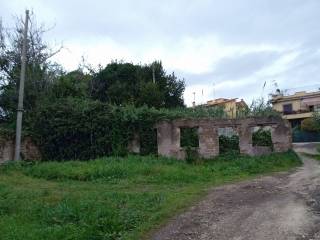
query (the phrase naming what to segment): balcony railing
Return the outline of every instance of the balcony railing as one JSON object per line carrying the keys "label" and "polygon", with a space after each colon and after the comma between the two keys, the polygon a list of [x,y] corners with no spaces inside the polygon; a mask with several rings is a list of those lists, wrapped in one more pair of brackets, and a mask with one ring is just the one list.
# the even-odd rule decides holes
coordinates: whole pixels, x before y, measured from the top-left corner
{"label": "balcony railing", "polygon": [[284,115],[301,114],[306,113],[311,113],[315,111],[305,110],[298,110],[296,111],[284,111],[280,112]]}

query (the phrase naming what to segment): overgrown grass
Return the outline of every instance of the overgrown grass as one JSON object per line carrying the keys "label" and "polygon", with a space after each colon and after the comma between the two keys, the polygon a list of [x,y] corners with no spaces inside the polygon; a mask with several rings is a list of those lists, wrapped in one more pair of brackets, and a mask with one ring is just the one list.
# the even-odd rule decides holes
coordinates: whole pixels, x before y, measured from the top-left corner
{"label": "overgrown grass", "polygon": [[191,165],[171,159],[158,158],[151,156],[144,157],[136,156],[130,156],[126,158],[103,158],[86,162],[77,161],[65,162],[47,162],[32,164],[11,164],[0,167],[0,239],[16,240],[59,239],[88,239],[92,240],[111,239],[141,239],[151,230],[204,194],[209,187],[228,182],[248,178],[261,174],[289,169],[302,164],[294,152],[259,157],[233,156],[223,156],[216,159],[196,165]]}

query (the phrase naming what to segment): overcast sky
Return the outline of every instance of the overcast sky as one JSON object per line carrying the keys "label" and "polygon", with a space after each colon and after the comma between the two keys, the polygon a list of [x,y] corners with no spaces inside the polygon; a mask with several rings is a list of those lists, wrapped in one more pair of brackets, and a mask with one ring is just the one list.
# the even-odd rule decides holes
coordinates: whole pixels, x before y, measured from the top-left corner
{"label": "overcast sky", "polygon": [[[39,22],[43,22],[48,26],[56,25],[45,37],[51,42],[63,42],[65,49],[55,58],[68,70],[76,69],[83,55],[92,65],[105,65],[115,59],[136,63],[150,63],[154,60],[161,60],[168,73],[174,71],[177,76],[186,80],[185,101],[189,106],[193,98],[192,92],[196,92],[196,102],[200,103],[213,98],[222,97],[229,98],[234,97],[243,98],[250,103],[253,98],[257,98],[274,90],[274,79],[281,89],[296,88],[312,85],[320,85],[320,0],[163,0],[159,1],[147,0],[93,0],[89,1],[73,0],[0,0],[0,15],[6,28],[12,24],[12,15],[22,15],[26,8],[33,10]],[[266,80],[266,86],[263,94],[262,88]]]}

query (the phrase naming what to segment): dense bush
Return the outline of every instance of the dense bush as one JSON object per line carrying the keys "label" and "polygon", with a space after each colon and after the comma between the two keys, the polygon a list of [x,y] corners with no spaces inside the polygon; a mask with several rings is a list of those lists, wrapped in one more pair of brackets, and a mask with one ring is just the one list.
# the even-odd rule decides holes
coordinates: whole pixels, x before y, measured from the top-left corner
{"label": "dense bush", "polygon": [[226,154],[224,153],[231,154],[238,153],[240,152],[239,145],[239,136],[235,135],[231,136],[220,135],[222,136],[219,136],[219,152],[222,154]]}
{"label": "dense bush", "polygon": [[301,130],[306,131],[312,132],[316,132],[320,131],[320,121],[317,121],[317,118],[313,117],[314,118],[308,118],[304,119],[301,123]]}
{"label": "dense bush", "polygon": [[[127,147],[129,142],[133,137],[134,133],[138,133],[140,137],[141,147],[141,153],[144,155],[157,153],[157,139],[156,132],[154,128],[155,123],[164,119],[169,120],[179,118],[224,118],[225,115],[222,108],[201,108],[159,109],[151,108],[144,106],[138,108],[130,105],[120,106],[116,106],[88,99],[72,97],[68,98],[61,97],[53,101],[43,101],[42,105],[37,107],[33,112],[25,114],[25,130],[32,133],[34,138],[40,147],[44,160],[92,159],[97,157],[114,155],[119,156],[127,154]],[[236,135],[230,138],[220,137],[220,152],[224,153],[229,152],[239,152],[239,140]],[[193,130],[185,136],[182,133],[181,146],[198,147],[199,140],[197,134]],[[254,134],[253,141],[264,146],[271,146],[271,137],[262,133],[262,138]]]}
{"label": "dense bush", "polygon": [[137,65],[130,63],[126,63],[114,61],[110,63],[103,69],[94,74],[92,80],[92,98],[104,102],[117,105],[124,104],[130,104],[136,106],[141,106],[146,105],[150,107],[164,108],[184,107],[183,94],[185,87],[184,80],[178,79],[174,73],[170,74],[167,74],[163,67],[161,62],[156,61],[148,65]]}
{"label": "dense bush", "polygon": [[180,146],[183,147],[199,147],[199,143],[198,128],[180,128]]}
{"label": "dense bush", "polygon": [[90,159],[106,155],[123,155],[127,153],[127,147],[135,132],[140,135],[141,143],[141,150],[142,154],[156,153],[156,134],[154,128],[155,123],[163,119],[172,119],[186,117],[192,118],[199,117],[212,117],[217,118],[224,117],[220,109],[185,109],[169,110],[165,109],[159,110],[152,108],[144,107],[136,108],[132,106],[116,106],[103,103],[99,101],[87,100],[76,98],[59,98],[57,101],[44,103],[35,111],[32,114],[26,115],[26,121],[25,125],[33,134],[35,139],[40,147],[44,157],[47,160]]}
{"label": "dense bush", "polygon": [[259,129],[259,130],[253,133],[252,136],[252,142],[253,146],[266,146],[271,147],[274,145],[272,144],[271,131],[269,130]]}

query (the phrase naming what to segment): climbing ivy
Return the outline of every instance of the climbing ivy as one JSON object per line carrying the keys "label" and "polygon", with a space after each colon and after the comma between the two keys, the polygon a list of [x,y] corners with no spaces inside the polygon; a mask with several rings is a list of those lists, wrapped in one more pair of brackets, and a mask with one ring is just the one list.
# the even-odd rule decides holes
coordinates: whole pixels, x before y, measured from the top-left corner
{"label": "climbing ivy", "polygon": [[108,155],[122,156],[128,153],[127,147],[130,140],[133,139],[134,133],[138,133],[140,137],[141,147],[141,153],[144,155],[157,152],[157,139],[154,125],[161,120],[170,120],[180,118],[188,118],[192,119],[201,118],[208,118],[219,119],[227,117],[222,108],[216,107],[212,107],[208,108],[204,107],[172,109],[160,109],[150,108],[146,106],[139,107],[135,107],[131,105],[113,105],[99,101],[78,97],[67,97],[65,98],[59,98],[53,101],[43,101],[41,105],[35,107],[33,111],[24,113],[24,132],[30,133],[42,152],[44,160],[64,160],[75,159],[86,160]]}
{"label": "climbing ivy", "polygon": [[28,126],[28,130],[32,132],[33,136],[40,148],[45,160],[93,159],[100,156],[111,155],[121,156],[127,154],[127,149],[128,143],[133,137],[134,133],[138,133],[141,140],[141,154],[157,153],[156,133],[154,127],[155,123],[165,119],[211,117],[214,118],[220,118],[224,117],[223,112],[218,108],[203,109],[205,108],[189,109],[184,108],[174,110],[149,108],[145,106],[137,108],[129,105],[123,106],[116,106],[92,100],[86,100],[78,98],[61,98],[53,102],[47,102],[43,104],[30,114],[26,116],[26,122],[25,126]]}

